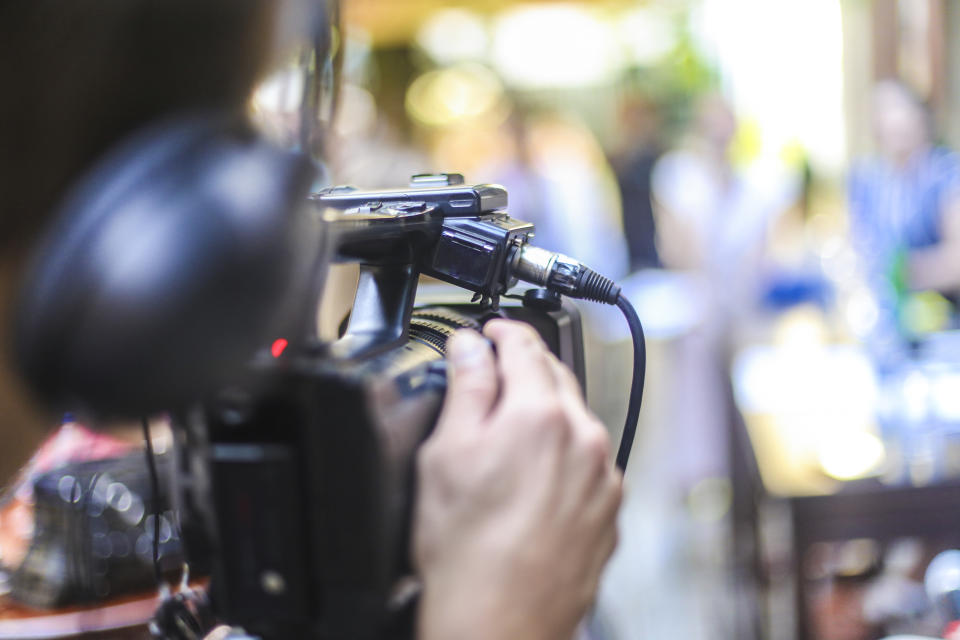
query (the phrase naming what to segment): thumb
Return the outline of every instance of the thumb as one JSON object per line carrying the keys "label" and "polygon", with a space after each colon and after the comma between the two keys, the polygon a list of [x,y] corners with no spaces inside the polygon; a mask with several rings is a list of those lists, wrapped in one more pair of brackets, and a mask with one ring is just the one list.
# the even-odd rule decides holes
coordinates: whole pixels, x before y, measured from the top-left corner
{"label": "thumb", "polygon": [[462,330],[457,332],[449,339],[447,352],[448,364],[448,386],[443,410],[437,429],[441,430],[451,423],[477,425],[491,412],[498,395],[499,383],[494,356],[490,343],[474,330]]}

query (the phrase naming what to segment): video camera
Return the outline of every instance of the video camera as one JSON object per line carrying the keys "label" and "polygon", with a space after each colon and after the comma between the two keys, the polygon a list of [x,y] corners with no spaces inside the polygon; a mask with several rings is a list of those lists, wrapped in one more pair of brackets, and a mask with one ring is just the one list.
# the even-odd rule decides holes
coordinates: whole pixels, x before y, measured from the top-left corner
{"label": "video camera", "polygon": [[[281,336],[255,359],[244,378],[198,408],[175,416],[175,502],[191,569],[211,575],[211,595],[219,618],[260,639],[409,637],[417,588],[408,557],[414,454],[437,420],[445,388],[445,344],[457,328],[480,329],[489,318],[506,317],[528,322],[584,385],[583,335],[579,313],[562,295],[619,305],[634,321],[637,317],[614,283],[574,260],[530,245],[534,225],[513,219],[506,213],[507,193],[500,185],[465,185],[461,175],[414,176],[409,189],[369,191],[340,187],[323,190],[309,198],[313,213],[322,222],[336,262],[358,263],[359,277],[354,303],[339,340],[329,344],[304,336]],[[419,276],[433,277],[474,292],[473,302],[414,308]],[[640,332],[631,405],[617,463],[625,467],[638,411],[644,363]],[[509,293],[520,279],[538,286],[518,297]]]}

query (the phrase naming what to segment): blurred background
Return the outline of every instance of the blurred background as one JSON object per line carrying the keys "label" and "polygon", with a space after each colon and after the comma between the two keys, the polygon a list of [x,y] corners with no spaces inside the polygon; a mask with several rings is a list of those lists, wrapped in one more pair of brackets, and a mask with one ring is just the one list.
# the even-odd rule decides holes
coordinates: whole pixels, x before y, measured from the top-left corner
{"label": "blurred background", "polygon": [[[900,634],[960,639],[960,208],[960,2],[944,0],[343,0],[343,28],[336,35],[339,100],[314,105],[333,129],[316,140],[298,130],[302,70],[295,63],[265,80],[249,105],[261,129],[287,145],[321,145],[328,159],[323,183],[397,188],[419,173],[460,172],[472,183],[500,183],[508,189],[512,216],[537,224],[536,245],[568,254],[621,283],[647,329],[648,364],[644,406],[627,476],[618,547],[584,632],[590,640],[872,640]],[[0,499],[0,599],[9,591],[3,566],[20,566],[34,530],[34,480],[40,472],[67,463],[79,449],[104,457],[135,452],[140,433],[96,434],[67,417]],[[630,336],[618,311],[584,303],[588,402],[618,442],[626,407],[631,361]],[[335,267],[321,312],[321,329],[332,336],[351,302],[357,279]],[[141,523],[146,509],[122,483],[105,481],[103,499]],[[170,510],[158,518],[161,546],[180,548]],[[75,503],[73,478],[46,487],[47,499]],[[420,302],[450,301],[454,293],[435,282],[421,285]],[[153,538],[144,533],[132,548],[117,546],[117,557],[148,557]],[[162,454],[170,442],[166,431],[153,445]]]}
{"label": "blurred background", "polygon": [[[948,616],[923,581],[933,556],[960,543],[960,338],[956,332],[960,266],[960,167],[953,151],[960,141],[960,9],[948,0],[612,0],[549,2],[494,0],[345,0],[342,39],[343,85],[330,151],[330,181],[371,187],[404,185],[413,173],[457,171],[473,182],[498,182],[508,187],[512,216],[537,223],[537,245],[570,254],[623,283],[647,327],[649,355],[646,402],[629,473],[620,547],[607,575],[589,631],[597,638],[778,638],[869,639],[896,633],[941,634]],[[618,438],[628,381],[627,334],[619,318],[584,307],[589,327],[589,401]],[[265,109],[285,91],[282,81],[266,84],[258,96]]]}

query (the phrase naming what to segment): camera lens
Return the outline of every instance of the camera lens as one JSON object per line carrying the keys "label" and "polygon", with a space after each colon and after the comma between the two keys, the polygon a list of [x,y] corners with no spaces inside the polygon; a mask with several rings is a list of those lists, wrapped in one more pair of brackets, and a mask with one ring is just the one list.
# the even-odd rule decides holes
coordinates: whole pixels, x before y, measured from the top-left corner
{"label": "camera lens", "polygon": [[480,332],[481,327],[480,322],[475,319],[446,307],[428,307],[414,311],[410,322],[409,334],[411,339],[424,343],[432,347],[442,355],[446,353],[446,342],[457,329],[472,329]]}

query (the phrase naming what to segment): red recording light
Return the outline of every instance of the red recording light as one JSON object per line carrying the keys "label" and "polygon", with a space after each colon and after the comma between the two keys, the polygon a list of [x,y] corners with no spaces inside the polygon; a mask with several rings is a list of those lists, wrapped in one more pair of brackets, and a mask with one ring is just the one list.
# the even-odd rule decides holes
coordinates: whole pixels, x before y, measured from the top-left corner
{"label": "red recording light", "polygon": [[274,358],[279,358],[284,351],[288,345],[288,340],[281,338],[279,338],[272,343],[271,349],[271,353]]}

